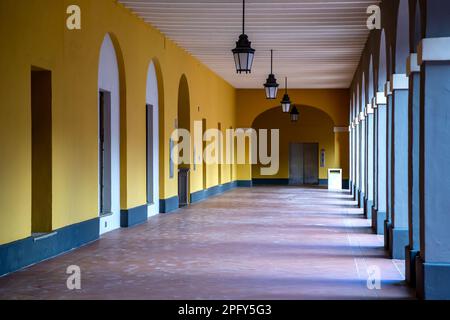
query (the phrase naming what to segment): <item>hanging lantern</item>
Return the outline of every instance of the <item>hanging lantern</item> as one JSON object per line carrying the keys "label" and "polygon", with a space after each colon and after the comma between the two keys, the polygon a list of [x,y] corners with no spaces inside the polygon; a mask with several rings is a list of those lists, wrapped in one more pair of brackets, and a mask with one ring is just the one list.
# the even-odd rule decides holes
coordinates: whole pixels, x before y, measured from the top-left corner
{"label": "hanging lantern", "polygon": [[285,79],[285,93],[281,102],[282,109],[283,113],[289,113],[291,108],[291,101],[288,94],[287,83],[287,76]]}
{"label": "hanging lantern", "polygon": [[299,112],[297,108],[297,107],[294,106],[291,111],[290,113],[290,117],[292,122],[297,122],[299,119]]}
{"label": "hanging lantern", "polygon": [[278,84],[276,79],[273,73],[273,50],[271,50],[271,72],[268,77],[265,84],[264,85],[267,99],[276,99],[278,91],[279,84]]}
{"label": "hanging lantern", "polygon": [[251,48],[251,43],[248,38],[248,37],[245,33],[245,0],[243,0],[243,29],[242,33],[239,37],[239,39],[236,43],[236,48],[232,50],[234,57],[236,68],[237,73],[251,73],[252,66],[255,52],[255,50]]}

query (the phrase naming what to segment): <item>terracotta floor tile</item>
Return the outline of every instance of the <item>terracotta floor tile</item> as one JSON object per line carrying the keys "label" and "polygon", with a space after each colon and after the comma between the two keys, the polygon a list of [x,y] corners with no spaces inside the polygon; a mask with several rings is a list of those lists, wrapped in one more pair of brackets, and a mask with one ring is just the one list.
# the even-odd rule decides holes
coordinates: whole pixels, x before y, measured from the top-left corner
{"label": "terracotta floor tile", "polygon": [[[276,187],[257,187],[237,189],[174,213],[153,217],[145,224],[129,229],[121,229],[105,235],[97,242],[0,279],[0,299],[412,299],[415,293],[404,284],[404,261],[389,260],[383,248],[383,239],[371,233],[369,223],[349,195],[316,188]],[[82,290],[72,292],[66,288],[66,268],[70,265],[79,265],[82,272]],[[380,271],[381,290],[371,290],[367,288],[368,272],[374,268]]]}

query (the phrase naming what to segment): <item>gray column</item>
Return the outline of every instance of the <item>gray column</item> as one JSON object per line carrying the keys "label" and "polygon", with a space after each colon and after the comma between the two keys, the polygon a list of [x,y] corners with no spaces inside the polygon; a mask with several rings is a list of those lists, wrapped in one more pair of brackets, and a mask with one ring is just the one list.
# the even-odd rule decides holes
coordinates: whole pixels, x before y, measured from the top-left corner
{"label": "gray column", "polygon": [[392,161],[392,151],[393,145],[392,136],[393,138],[392,132],[393,104],[393,100],[392,95],[387,96],[386,115],[386,135],[387,141],[386,146],[386,215],[384,235],[384,240],[385,248],[389,250],[390,242],[391,217],[392,207]]}
{"label": "gray column", "polygon": [[367,185],[366,204],[366,216],[368,219],[372,219],[372,208],[374,200],[374,113],[369,113],[366,121],[367,127],[367,170],[367,180],[366,187]]}
{"label": "gray column", "polygon": [[426,299],[450,299],[450,173],[449,169],[450,159],[450,109],[449,105],[450,97],[450,57],[448,61],[441,61],[437,62],[427,61],[422,64],[422,70],[421,85],[422,89],[421,108],[423,112],[423,144],[424,148],[423,157],[423,210],[420,217],[420,255],[417,259],[417,288],[419,296]]}
{"label": "gray column", "polygon": [[365,187],[365,183],[366,161],[366,135],[365,131],[366,125],[366,121],[364,117],[362,117],[360,123],[361,146],[360,153],[360,192],[360,197],[359,204],[361,208],[364,208],[365,200],[365,196],[366,192]]}
{"label": "gray column", "polygon": [[384,234],[385,222],[387,215],[387,185],[386,187],[387,172],[386,168],[387,164],[387,108],[385,104],[380,104],[376,110],[377,120],[377,154],[376,152],[377,160],[377,204],[373,219],[373,227],[375,232],[380,235]]}
{"label": "gray column", "polygon": [[[406,270],[405,274],[407,282],[412,286],[415,286],[416,274],[416,258],[419,252],[420,246],[419,215],[420,217],[420,198],[422,193],[419,181],[420,179],[420,155],[422,154],[420,142],[420,121],[421,117],[420,110],[420,68],[415,64],[415,68],[410,66],[409,84],[410,90],[409,89],[410,129],[410,144],[411,152],[410,157],[409,172],[411,179],[409,193],[410,191],[411,206],[409,210],[409,227],[409,242],[405,252],[405,258]],[[417,55],[412,55],[408,63],[417,63]]]}
{"label": "gray column", "polygon": [[403,88],[393,89],[393,115],[392,132],[393,146],[391,158],[393,163],[391,168],[392,180],[391,187],[392,192],[391,205],[391,213],[390,243],[389,248],[391,257],[395,259],[405,259],[405,248],[408,244],[408,223],[409,201],[409,174],[408,170],[409,164],[409,156],[408,103],[408,90]]}

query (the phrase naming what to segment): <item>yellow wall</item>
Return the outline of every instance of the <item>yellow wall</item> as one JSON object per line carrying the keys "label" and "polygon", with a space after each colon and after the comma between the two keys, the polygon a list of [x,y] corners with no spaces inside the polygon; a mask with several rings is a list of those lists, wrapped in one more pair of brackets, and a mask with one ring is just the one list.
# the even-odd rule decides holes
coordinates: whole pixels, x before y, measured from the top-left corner
{"label": "yellow wall", "polygon": [[[31,150],[30,75],[31,65],[52,70],[53,98],[53,177],[53,228],[58,229],[64,226],[98,217],[98,119],[97,84],[99,51],[105,35],[110,32],[118,47],[123,71],[121,82],[126,84],[121,107],[121,206],[124,210],[146,204],[145,103],[146,76],[151,60],[156,61],[161,81],[160,86],[160,118],[163,124],[160,136],[161,149],[160,198],[165,199],[177,195],[177,178],[169,179],[169,152],[167,147],[177,114],[178,85],[182,74],[186,74],[190,92],[191,120],[208,119],[208,125],[215,127],[221,121],[223,129],[235,125],[235,89],[202,64],[113,0],[29,0],[25,1],[1,0],[0,5],[0,36],[5,47],[0,50],[0,155],[0,245],[30,236],[31,228]],[[80,5],[82,15],[82,30],[70,31],[65,28],[66,8],[72,4]],[[192,174],[191,191],[199,190],[202,180],[201,169]],[[217,166],[208,169],[208,186],[217,184]],[[230,179],[225,171],[224,180]]]}
{"label": "yellow wall", "polygon": [[[273,106],[264,99],[262,90],[236,90],[230,85],[155,29],[142,21],[114,0],[0,0],[0,36],[4,45],[0,53],[0,245],[31,236],[31,100],[30,77],[32,66],[52,70],[52,190],[52,227],[55,229],[98,217],[98,69],[100,48],[106,33],[110,34],[115,44],[121,71],[121,203],[122,210],[146,204],[146,132],[145,115],[146,77],[150,62],[155,62],[159,82],[160,158],[160,199],[167,199],[177,195],[177,177],[169,179],[169,155],[168,144],[177,117],[178,93],[181,76],[186,75],[189,89],[191,132],[195,121],[207,120],[207,128],[217,128],[219,121],[223,131],[231,127],[250,127],[257,115]],[[315,91],[311,90],[293,90],[292,95],[293,100],[325,110],[337,125],[346,125],[348,94],[346,90]],[[222,182],[251,179],[251,167],[232,166],[222,165]],[[65,26],[66,8],[74,3],[81,7],[82,30],[69,31]],[[191,170],[191,193],[203,189],[203,169],[198,165],[196,170]],[[218,184],[217,164],[207,167],[207,188]],[[346,143],[342,137],[341,146]]]}
{"label": "yellow wall", "polygon": [[[327,179],[327,167],[337,167],[343,169],[343,178],[347,180],[349,175],[348,160],[348,132],[334,134],[334,127],[348,127],[348,104],[349,94],[347,89],[289,89],[289,95],[294,104],[312,107],[307,113],[307,117],[301,114],[298,125],[302,138],[302,142],[321,142],[320,149],[324,147],[326,151],[326,168],[320,168],[320,179]],[[258,116],[266,112],[271,113],[274,108],[279,106],[284,90],[280,90],[276,100],[267,100],[263,89],[239,89],[237,93],[237,113],[236,122],[238,127],[245,128],[253,127]],[[278,112],[273,113],[272,117],[262,119],[256,125],[260,128],[279,128],[284,127],[285,133],[281,132],[280,143],[280,172],[272,178],[288,178],[288,155],[289,141],[296,132],[292,127],[289,119],[282,120],[281,107]],[[252,178],[270,178],[259,176],[258,166],[252,169],[250,165],[240,165],[238,172],[238,180],[248,180]],[[325,125],[322,119],[328,119]]]}

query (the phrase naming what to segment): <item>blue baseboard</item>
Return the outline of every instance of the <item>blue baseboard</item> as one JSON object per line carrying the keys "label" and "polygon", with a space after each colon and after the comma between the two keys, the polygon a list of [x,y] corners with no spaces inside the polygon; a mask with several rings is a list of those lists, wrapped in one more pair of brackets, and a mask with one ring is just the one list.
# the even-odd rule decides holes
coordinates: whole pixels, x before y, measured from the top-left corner
{"label": "blue baseboard", "polygon": [[166,199],[160,199],[160,213],[169,213],[179,209],[179,201],[178,196],[176,196]]}
{"label": "blue baseboard", "polygon": [[148,207],[147,205],[143,205],[135,208],[123,210],[121,210],[121,227],[124,228],[130,227],[143,223],[147,221],[148,211]]}
{"label": "blue baseboard", "polygon": [[239,180],[236,182],[238,187],[252,187],[253,185],[253,181],[249,180]]}
{"label": "blue baseboard", "polygon": [[64,227],[55,231],[51,236],[38,240],[32,237],[30,237],[0,246],[0,276],[10,273],[39,262],[56,256],[67,251],[74,249],[98,239],[99,237],[99,218],[95,218],[87,221]]}
{"label": "blue baseboard", "polygon": [[220,194],[221,194],[234,188],[238,187],[238,183],[236,182],[230,182],[225,184],[212,187],[205,190],[201,190],[190,194],[190,203],[196,203],[205,200],[210,197]]}
{"label": "blue baseboard", "polygon": [[422,258],[419,254],[416,258],[416,282],[417,294],[419,298],[427,300],[450,300],[450,286],[448,285],[450,282],[450,264],[427,263],[422,260]]}
{"label": "blue baseboard", "polygon": [[289,179],[252,179],[253,185],[289,185]]}

